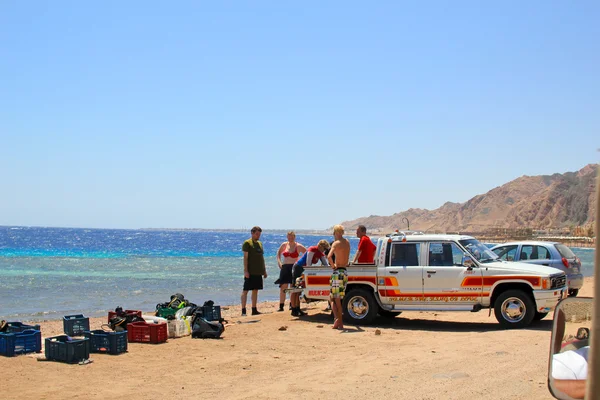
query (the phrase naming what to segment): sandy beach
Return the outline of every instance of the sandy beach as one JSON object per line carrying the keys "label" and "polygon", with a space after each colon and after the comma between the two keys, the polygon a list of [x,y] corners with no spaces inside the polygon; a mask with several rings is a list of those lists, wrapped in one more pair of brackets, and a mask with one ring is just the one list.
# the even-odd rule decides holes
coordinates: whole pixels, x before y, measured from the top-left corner
{"label": "sandy beach", "polygon": [[[3,376],[0,382],[3,398],[70,399],[107,399],[135,395],[140,398],[182,398],[273,399],[285,397],[308,399],[376,398],[386,396],[409,399],[551,399],[546,382],[548,349],[550,344],[551,316],[522,330],[501,330],[494,317],[483,311],[476,313],[406,312],[394,319],[379,318],[372,327],[350,327],[342,332],[331,329],[331,318],[324,303],[302,304],[309,316],[302,319],[292,318],[288,312],[276,312],[276,303],[262,303],[258,306],[264,315],[240,317],[239,306],[228,307],[222,314],[229,321],[223,338],[218,340],[178,338],[159,345],[129,343],[129,352],[119,355],[91,354],[92,364],[72,365],[55,362],[39,362],[35,354],[0,359]],[[43,337],[62,334],[62,320],[40,321]],[[590,295],[593,290],[592,278],[587,278],[580,296]],[[105,318],[90,319],[91,329],[99,329]]]}

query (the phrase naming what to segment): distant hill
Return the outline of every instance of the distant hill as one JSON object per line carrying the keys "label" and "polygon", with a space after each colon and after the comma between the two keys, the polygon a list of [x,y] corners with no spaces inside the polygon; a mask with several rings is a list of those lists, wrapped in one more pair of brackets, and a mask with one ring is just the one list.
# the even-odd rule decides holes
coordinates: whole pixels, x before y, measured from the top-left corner
{"label": "distant hill", "polygon": [[433,232],[484,232],[494,228],[513,228],[554,229],[575,226],[591,226],[595,218],[595,181],[598,167],[594,164],[590,164],[578,171],[559,174],[536,176],[523,176],[481,195],[476,196],[464,203],[454,203],[448,202],[434,210],[412,208],[389,216],[368,216],[341,223],[349,230],[354,229],[361,223],[371,230],[388,231],[406,227],[406,223],[401,220],[406,217],[410,222],[411,229]]}

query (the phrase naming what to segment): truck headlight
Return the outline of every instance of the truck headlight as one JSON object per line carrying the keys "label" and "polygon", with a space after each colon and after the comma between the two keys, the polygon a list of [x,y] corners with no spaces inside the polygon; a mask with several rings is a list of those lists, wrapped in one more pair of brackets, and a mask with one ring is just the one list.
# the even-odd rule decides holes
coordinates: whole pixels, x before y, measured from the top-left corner
{"label": "truck headlight", "polygon": [[549,278],[543,278],[542,281],[542,289],[550,289],[551,285],[551,279]]}

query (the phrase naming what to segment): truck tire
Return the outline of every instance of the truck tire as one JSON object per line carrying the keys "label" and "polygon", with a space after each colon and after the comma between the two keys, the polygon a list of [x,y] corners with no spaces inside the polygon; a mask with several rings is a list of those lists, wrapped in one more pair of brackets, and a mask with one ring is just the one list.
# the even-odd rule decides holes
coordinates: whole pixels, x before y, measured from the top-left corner
{"label": "truck tire", "polygon": [[386,310],[384,310],[380,308],[378,313],[379,313],[380,316],[386,318],[394,318],[402,313],[400,312],[394,312]]}
{"label": "truck tire", "polygon": [[538,321],[541,320],[548,315],[548,312],[542,313],[536,311],[536,313],[533,319],[534,321]]}
{"label": "truck tire", "polygon": [[511,329],[522,328],[528,326],[532,322],[536,312],[534,301],[529,294],[522,290],[512,289],[504,292],[499,295],[494,304],[494,309],[495,317],[503,328]]}
{"label": "truck tire", "polygon": [[568,296],[571,297],[576,297],[578,295],[579,289],[570,289],[568,292]]}
{"label": "truck tire", "polygon": [[342,304],[344,322],[359,325],[367,325],[373,322],[376,317],[379,310],[379,307],[374,298],[373,294],[364,289],[354,289],[345,295]]}

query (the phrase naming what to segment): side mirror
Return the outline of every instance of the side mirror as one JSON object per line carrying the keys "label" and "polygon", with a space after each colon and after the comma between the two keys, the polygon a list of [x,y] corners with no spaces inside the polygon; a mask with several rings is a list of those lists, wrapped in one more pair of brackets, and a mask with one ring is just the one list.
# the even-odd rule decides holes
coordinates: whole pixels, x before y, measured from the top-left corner
{"label": "side mirror", "polygon": [[464,254],[462,260],[462,265],[465,267],[469,268],[473,268],[474,264],[473,260],[471,257],[471,256]]}
{"label": "side mirror", "polygon": [[583,399],[585,395],[588,366],[588,355],[590,347],[589,337],[592,326],[592,312],[593,298],[576,298],[570,297],[559,302],[554,314],[553,326],[548,366],[548,386],[554,397],[560,399]]}

